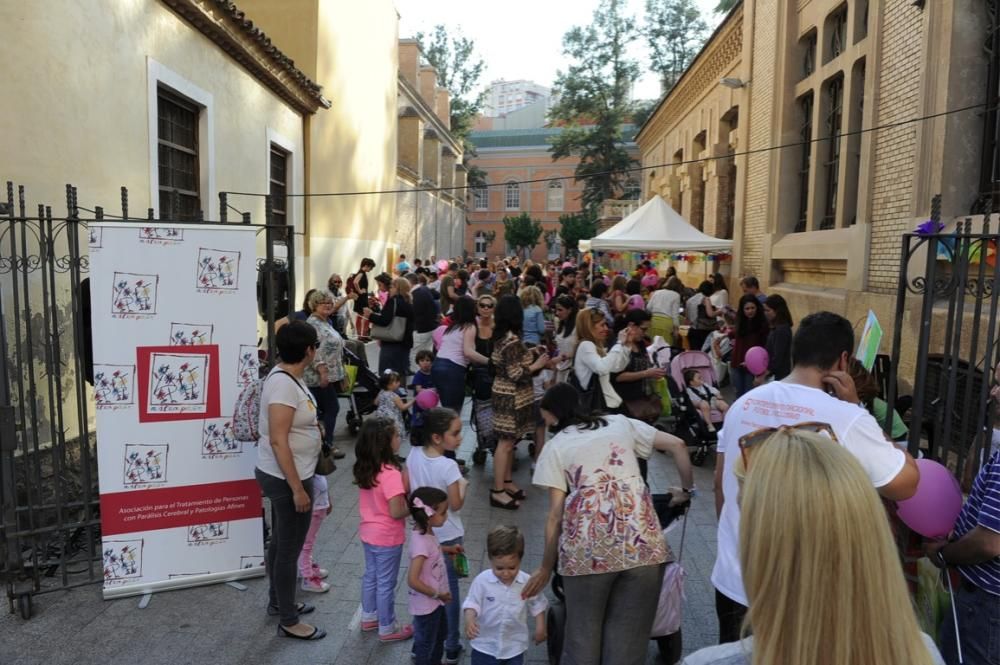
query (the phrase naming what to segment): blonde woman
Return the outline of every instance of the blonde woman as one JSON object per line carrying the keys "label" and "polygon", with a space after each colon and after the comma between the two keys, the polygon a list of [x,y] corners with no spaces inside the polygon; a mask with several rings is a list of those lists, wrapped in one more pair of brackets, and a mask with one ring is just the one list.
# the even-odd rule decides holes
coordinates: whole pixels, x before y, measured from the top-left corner
{"label": "blonde woman", "polygon": [[610,327],[604,315],[599,309],[583,308],[577,316],[576,325],[577,346],[574,355],[573,374],[579,384],[578,389],[591,396],[591,403],[583,406],[596,410],[617,409],[622,401],[611,385],[610,374],[623,371],[628,364],[630,356],[628,349],[624,346],[627,342],[631,333],[629,329],[623,329],[619,335],[617,342],[610,350],[606,350],[606,341],[610,333]]}
{"label": "blonde woman", "polygon": [[538,346],[545,332],[545,319],[543,311],[544,299],[539,287],[534,286],[527,286],[520,291],[520,301],[523,308],[523,314],[524,318],[522,340],[527,346]]}
{"label": "blonde woman", "polygon": [[395,371],[405,381],[409,368],[409,352],[413,345],[414,313],[410,291],[412,286],[406,278],[396,278],[390,282],[386,303],[377,314],[366,308],[364,312],[373,324],[383,326],[390,326],[396,316],[403,317],[406,322],[403,338],[399,342],[385,341],[380,342],[379,361],[379,375],[388,370]]}
{"label": "blonde woman", "polygon": [[765,665],[803,663],[814,665],[930,665],[944,662],[929,636],[921,633],[905,585],[897,552],[883,506],[865,471],[849,451],[830,439],[828,426],[817,424],[814,428],[759,430],[740,438],[741,456],[733,471],[742,481],[741,493],[740,556],[749,607],[741,641],[703,649],[687,657],[681,665]]}

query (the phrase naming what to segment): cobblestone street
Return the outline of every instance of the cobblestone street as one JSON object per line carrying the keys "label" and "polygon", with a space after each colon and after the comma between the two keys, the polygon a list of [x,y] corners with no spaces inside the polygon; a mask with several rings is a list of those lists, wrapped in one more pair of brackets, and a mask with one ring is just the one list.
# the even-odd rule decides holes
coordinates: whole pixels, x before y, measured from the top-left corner
{"label": "cobblestone street", "polygon": [[[260,664],[409,665],[410,641],[383,646],[374,634],[360,632],[360,581],[363,571],[362,547],[357,535],[357,489],[352,483],[353,441],[342,437],[339,444],[349,455],[330,478],[333,509],[319,535],[317,560],[330,570],[331,592],[319,595],[300,592],[299,599],[316,604],[317,612],[308,619],[329,631],[326,639],[316,643],[303,643],[275,636],[275,619],[265,616],[266,581],[262,578],[247,581],[245,592],[222,584],[154,595],[146,609],[138,609],[139,597],[103,602],[98,585],[35,597],[35,616],[27,622],[5,612],[0,615],[1,665],[105,664],[110,662],[173,665],[211,663],[215,665]],[[717,631],[710,574],[714,559],[716,531],[711,489],[713,467],[694,468],[699,493],[690,512],[683,556],[687,577],[683,628],[684,654],[716,642]],[[517,513],[488,507],[489,467],[472,467],[468,499],[462,513],[466,529],[465,544],[471,576],[462,582],[462,596],[487,561],[485,549],[488,528],[499,523],[515,523],[523,529],[528,544],[523,569],[532,572],[540,561],[547,499],[530,484],[530,463],[524,442],[519,449],[520,465],[514,480],[528,491],[528,499]],[[679,482],[671,459],[657,452],[650,464],[650,484],[657,493]],[[397,591],[398,613],[406,620],[405,555]],[[467,427],[460,456],[469,459],[475,445],[475,435]],[[528,662],[547,663],[544,645],[529,650]],[[651,641],[647,663],[658,663],[656,643]],[[676,550],[680,541],[680,528],[671,533],[670,543]]]}

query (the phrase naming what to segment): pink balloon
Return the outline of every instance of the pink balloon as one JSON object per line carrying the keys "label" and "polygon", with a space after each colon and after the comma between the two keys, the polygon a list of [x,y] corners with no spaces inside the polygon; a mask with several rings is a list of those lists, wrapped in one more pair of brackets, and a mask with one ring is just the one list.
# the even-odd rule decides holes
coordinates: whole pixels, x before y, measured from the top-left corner
{"label": "pink balloon", "polygon": [[942,538],[950,533],[962,508],[962,493],[958,482],[949,470],[938,462],[926,459],[916,459],[920,474],[916,493],[911,498],[897,502],[897,514],[908,527],[927,538]]}
{"label": "pink balloon", "polygon": [[769,365],[769,355],[766,349],[760,346],[756,346],[749,349],[746,353],[744,361],[746,369],[755,376],[761,375],[767,372]]}
{"label": "pink balloon", "polygon": [[641,285],[645,287],[655,287],[659,280],[658,276],[654,274],[648,274],[643,277],[641,281]]}
{"label": "pink balloon", "polygon": [[435,329],[432,334],[432,339],[435,349],[439,349],[441,345],[442,339],[447,327],[443,325]]}
{"label": "pink balloon", "polygon": [[430,389],[424,389],[415,398],[416,405],[425,410],[436,407],[439,403],[439,398],[436,390]]}

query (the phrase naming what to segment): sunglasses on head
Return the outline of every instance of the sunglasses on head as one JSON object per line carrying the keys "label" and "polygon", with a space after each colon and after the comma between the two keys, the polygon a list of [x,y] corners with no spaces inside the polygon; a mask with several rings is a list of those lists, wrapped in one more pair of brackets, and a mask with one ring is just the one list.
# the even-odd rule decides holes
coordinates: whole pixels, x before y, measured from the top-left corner
{"label": "sunglasses on head", "polygon": [[817,421],[810,421],[792,425],[785,425],[778,427],[771,427],[758,429],[739,438],[738,442],[744,466],[748,468],[748,451],[759,444],[765,441],[778,432],[792,430],[798,430],[816,433],[825,433],[832,441],[837,442],[836,435],[830,424]]}

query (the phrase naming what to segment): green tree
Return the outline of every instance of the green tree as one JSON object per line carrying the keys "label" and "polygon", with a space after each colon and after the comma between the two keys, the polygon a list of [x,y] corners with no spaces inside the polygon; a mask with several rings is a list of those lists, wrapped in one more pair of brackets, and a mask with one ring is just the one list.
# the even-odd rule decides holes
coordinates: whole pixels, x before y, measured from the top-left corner
{"label": "green tree", "polygon": [[646,0],[644,34],[650,50],[650,69],[659,76],[663,94],[669,92],[678,81],[699,52],[707,35],[708,29],[694,0]]}
{"label": "green tree", "polygon": [[538,243],[543,231],[541,223],[532,219],[526,212],[513,217],[504,217],[502,221],[504,228],[504,237],[507,244],[514,249],[517,254],[523,256],[523,250],[531,251]]}
{"label": "green tree", "polygon": [[471,130],[476,116],[480,112],[484,96],[484,90],[477,91],[485,65],[485,61],[476,54],[473,42],[454,29],[448,29],[443,25],[437,25],[430,36],[418,32],[416,38],[428,63],[436,69],[438,85],[448,90],[450,98],[451,132],[463,140]]}
{"label": "green tree", "polygon": [[727,13],[735,7],[741,0],[719,0],[719,1],[715,9],[715,13]]}
{"label": "green tree", "polygon": [[597,221],[593,215],[585,211],[580,213],[560,215],[559,219],[560,227],[559,234],[563,242],[565,252],[569,254],[578,252],[579,241],[593,238],[597,231]]}
{"label": "green tree", "polygon": [[622,138],[621,127],[630,117],[629,93],[632,82],[639,76],[638,63],[627,56],[627,49],[639,37],[634,19],[625,15],[622,0],[602,0],[589,26],[572,28],[563,38],[563,51],[574,62],[565,72],[559,71],[554,88],[560,99],[551,112],[552,121],[566,128],[554,140],[550,150],[554,160],[576,155],[580,161],[575,172],[576,180],[585,182],[581,198],[584,208],[595,214],[602,201],[620,194],[627,172],[636,163],[627,153]]}

